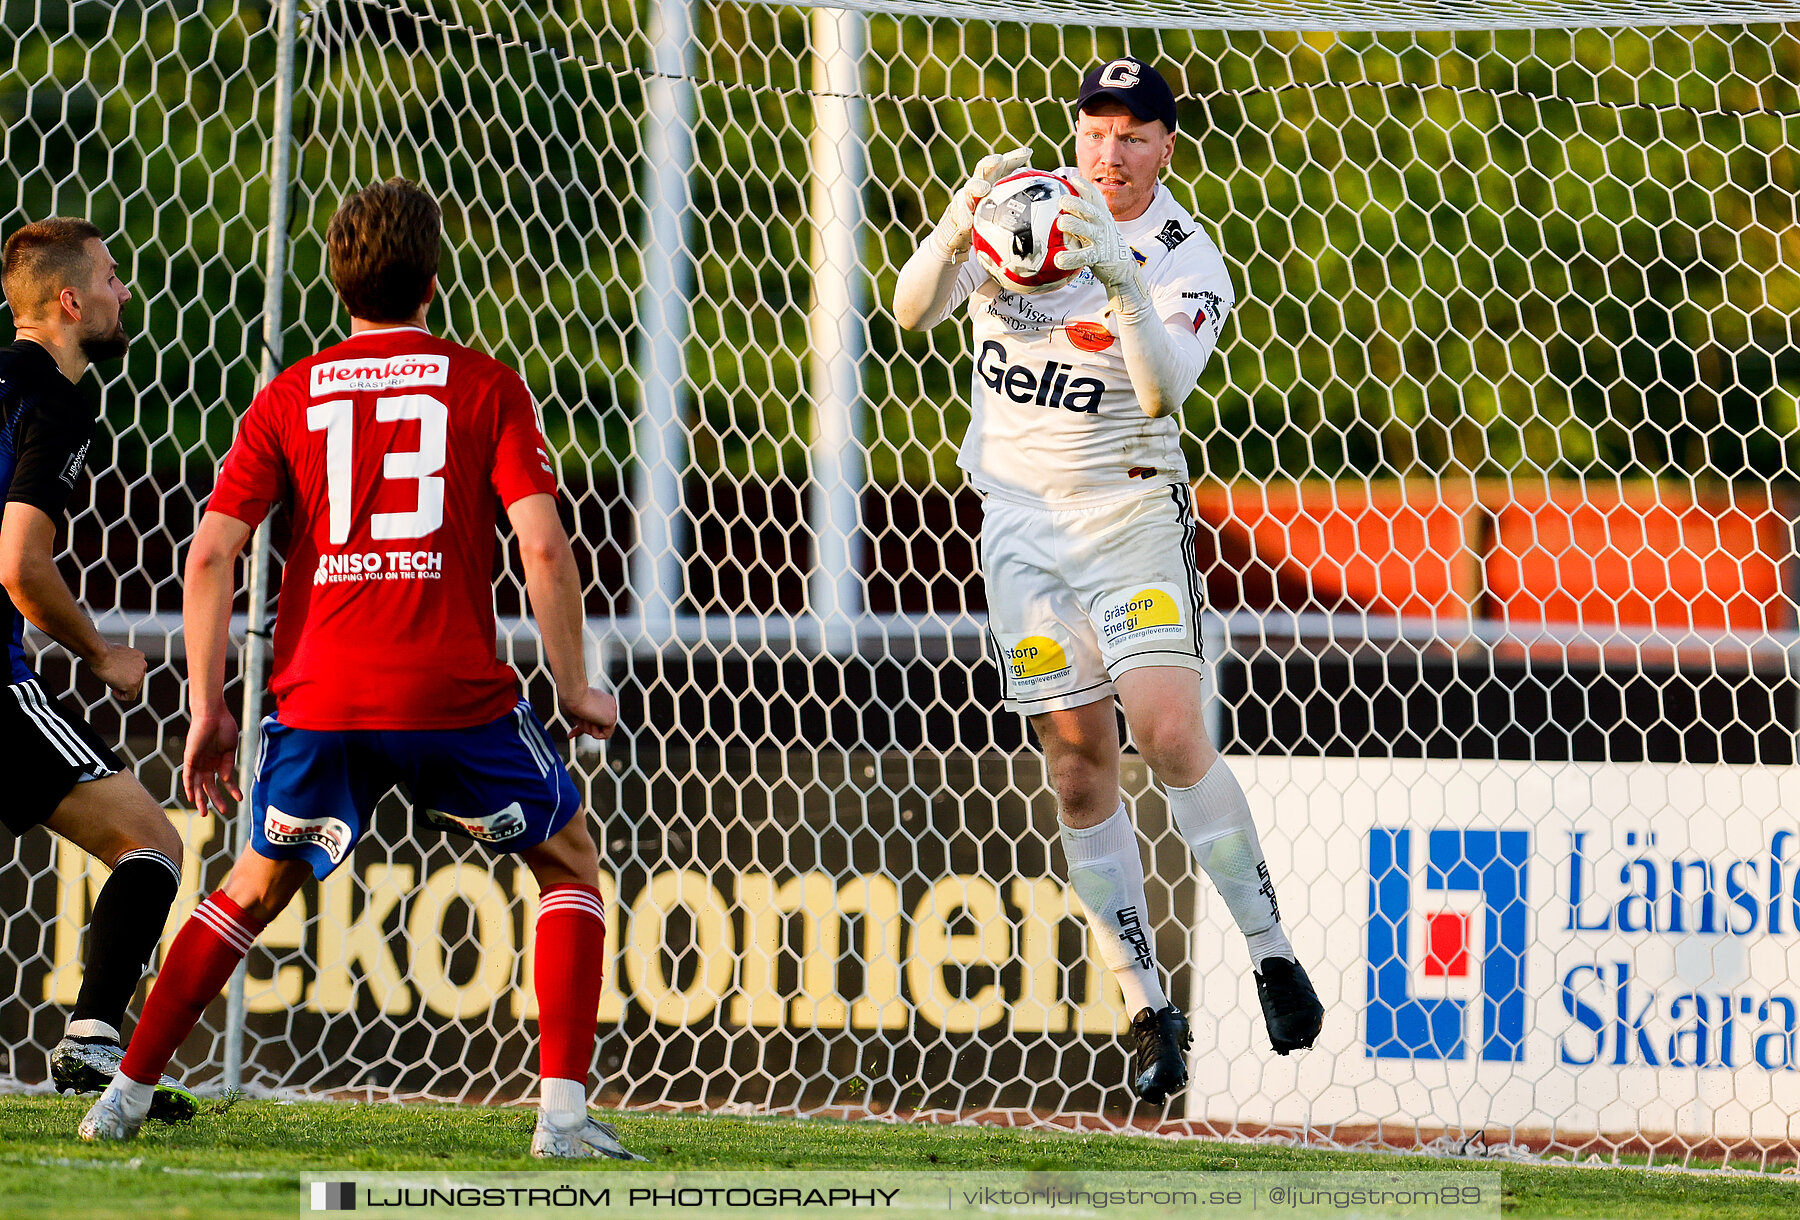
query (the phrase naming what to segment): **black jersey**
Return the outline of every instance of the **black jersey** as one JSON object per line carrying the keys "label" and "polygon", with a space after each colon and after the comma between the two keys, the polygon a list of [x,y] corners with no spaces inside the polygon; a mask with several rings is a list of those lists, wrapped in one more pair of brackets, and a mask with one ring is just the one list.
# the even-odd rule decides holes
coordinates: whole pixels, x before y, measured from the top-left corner
{"label": "black jersey", "polygon": [[[5,503],[19,502],[35,506],[60,524],[66,513],[69,496],[83,472],[94,433],[97,412],[90,399],[65,377],[49,352],[34,341],[20,340],[0,351],[0,491]],[[0,628],[8,642],[10,683],[27,681],[34,677],[23,646],[24,618],[0,588]]]}

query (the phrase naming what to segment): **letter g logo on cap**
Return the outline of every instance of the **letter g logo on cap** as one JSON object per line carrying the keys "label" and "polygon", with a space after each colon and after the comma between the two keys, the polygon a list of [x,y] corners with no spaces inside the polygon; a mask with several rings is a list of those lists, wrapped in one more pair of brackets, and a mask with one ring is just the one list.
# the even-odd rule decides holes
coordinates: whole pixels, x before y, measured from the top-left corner
{"label": "letter g logo on cap", "polygon": [[1100,76],[1100,83],[1103,87],[1128,89],[1137,85],[1139,79],[1138,65],[1130,59],[1119,59],[1109,64]]}

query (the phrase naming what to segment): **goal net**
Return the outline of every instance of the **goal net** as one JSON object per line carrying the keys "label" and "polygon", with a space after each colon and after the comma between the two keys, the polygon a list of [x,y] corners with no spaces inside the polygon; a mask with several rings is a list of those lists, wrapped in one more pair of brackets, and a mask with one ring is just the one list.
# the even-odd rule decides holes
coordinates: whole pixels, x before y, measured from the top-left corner
{"label": "goal net", "polygon": [[[527,6],[436,0],[41,5],[0,0],[0,230],[49,214],[88,215],[107,231],[134,292],[130,357],[100,372],[111,447],[76,506],[64,569],[105,630],[152,654],[146,698],[122,710],[45,645],[45,682],[83,702],[181,827],[190,850],[177,921],[224,875],[239,828],[180,809],[180,553],[259,376],[345,333],[323,262],[324,223],[348,190],[392,173],[422,179],[443,201],[448,240],[436,326],[522,370],[542,409],[586,577],[594,657],[622,698],[623,731],[604,751],[572,756],[601,840],[609,930],[599,1065],[609,1103],[1112,1125],[1178,1121],[1201,1133],[1434,1146],[1792,1159],[1800,1104],[1800,691],[1793,668],[1800,387],[1800,172],[1800,9],[1783,4],[1519,3],[871,3],[844,10],[696,0]],[[1241,939],[1172,828],[1157,785],[1130,753],[1124,778],[1149,870],[1155,946],[1196,1029],[1192,1085],[1165,1112],[1131,1104],[1121,996],[1094,960],[1064,872],[1043,765],[984,654],[976,502],[953,466],[973,366],[966,321],[905,335],[885,309],[897,270],[981,154],[1023,143],[1046,168],[1069,160],[1069,101],[1087,67],[1128,51],[1160,66],[1179,96],[1180,136],[1166,185],[1221,247],[1240,300],[1184,417],[1209,610],[1209,726],[1251,795],[1288,927],[1329,1009],[1319,1047],[1284,1059],[1269,1053]],[[250,954],[240,1007],[221,999],[179,1059],[195,1081],[317,1093],[508,1100],[533,1080],[529,874],[453,841],[413,837],[397,793],[379,829],[327,883],[308,886]],[[102,869],[40,831],[0,848],[0,1076],[37,1088],[80,981],[80,936]],[[496,577],[504,649],[545,711],[551,696],[512,559]]]}

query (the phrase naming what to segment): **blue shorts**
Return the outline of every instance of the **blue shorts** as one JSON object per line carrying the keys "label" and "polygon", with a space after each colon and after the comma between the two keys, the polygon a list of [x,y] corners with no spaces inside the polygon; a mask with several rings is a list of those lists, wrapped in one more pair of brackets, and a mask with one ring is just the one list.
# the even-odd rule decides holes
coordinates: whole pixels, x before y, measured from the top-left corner
{"label": "blue shorts", "polygon": [[306,730],[283,725],[275,715],[265,718],[252,797],[252,847],[267,859],[305,859],[321,880],[345,860],[369,826],[376,804],[397,783],[412,800],[416,824],[476,840],[496,853],[516,853],[542,843],[560,831],[581,808],[580,798],[545,728],[523,700],[510,713],[484,726],[447,730]]}

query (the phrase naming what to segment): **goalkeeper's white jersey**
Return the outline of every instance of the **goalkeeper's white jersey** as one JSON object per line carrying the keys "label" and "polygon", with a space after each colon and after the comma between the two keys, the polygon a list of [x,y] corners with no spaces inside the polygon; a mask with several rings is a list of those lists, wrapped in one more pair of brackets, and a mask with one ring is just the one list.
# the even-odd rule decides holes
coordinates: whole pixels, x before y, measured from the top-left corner
{"label": "goalkeeper's white jersey", "polygon": [[[956,276],[956,299],[968,298],[975,358],[970,423],[957,460],[974,487],[988,494],[1020,502],[1064,505],[1120,499],[1141,494],[1156,485],[1188,480],[1177,414],[1154,420],[1143,413],[1126,372],[1105,288],[1086,270],[1061,287],[1028,296],[1004,290],[971,257]],[[1235,297],[1221,252],[1160,183],[1145,214],[1119,227],[1137,257],[1157,317],[1189,316],[1209,358]],[[1065,167],[1056,172],[1071,177],[1078,171]]]}

